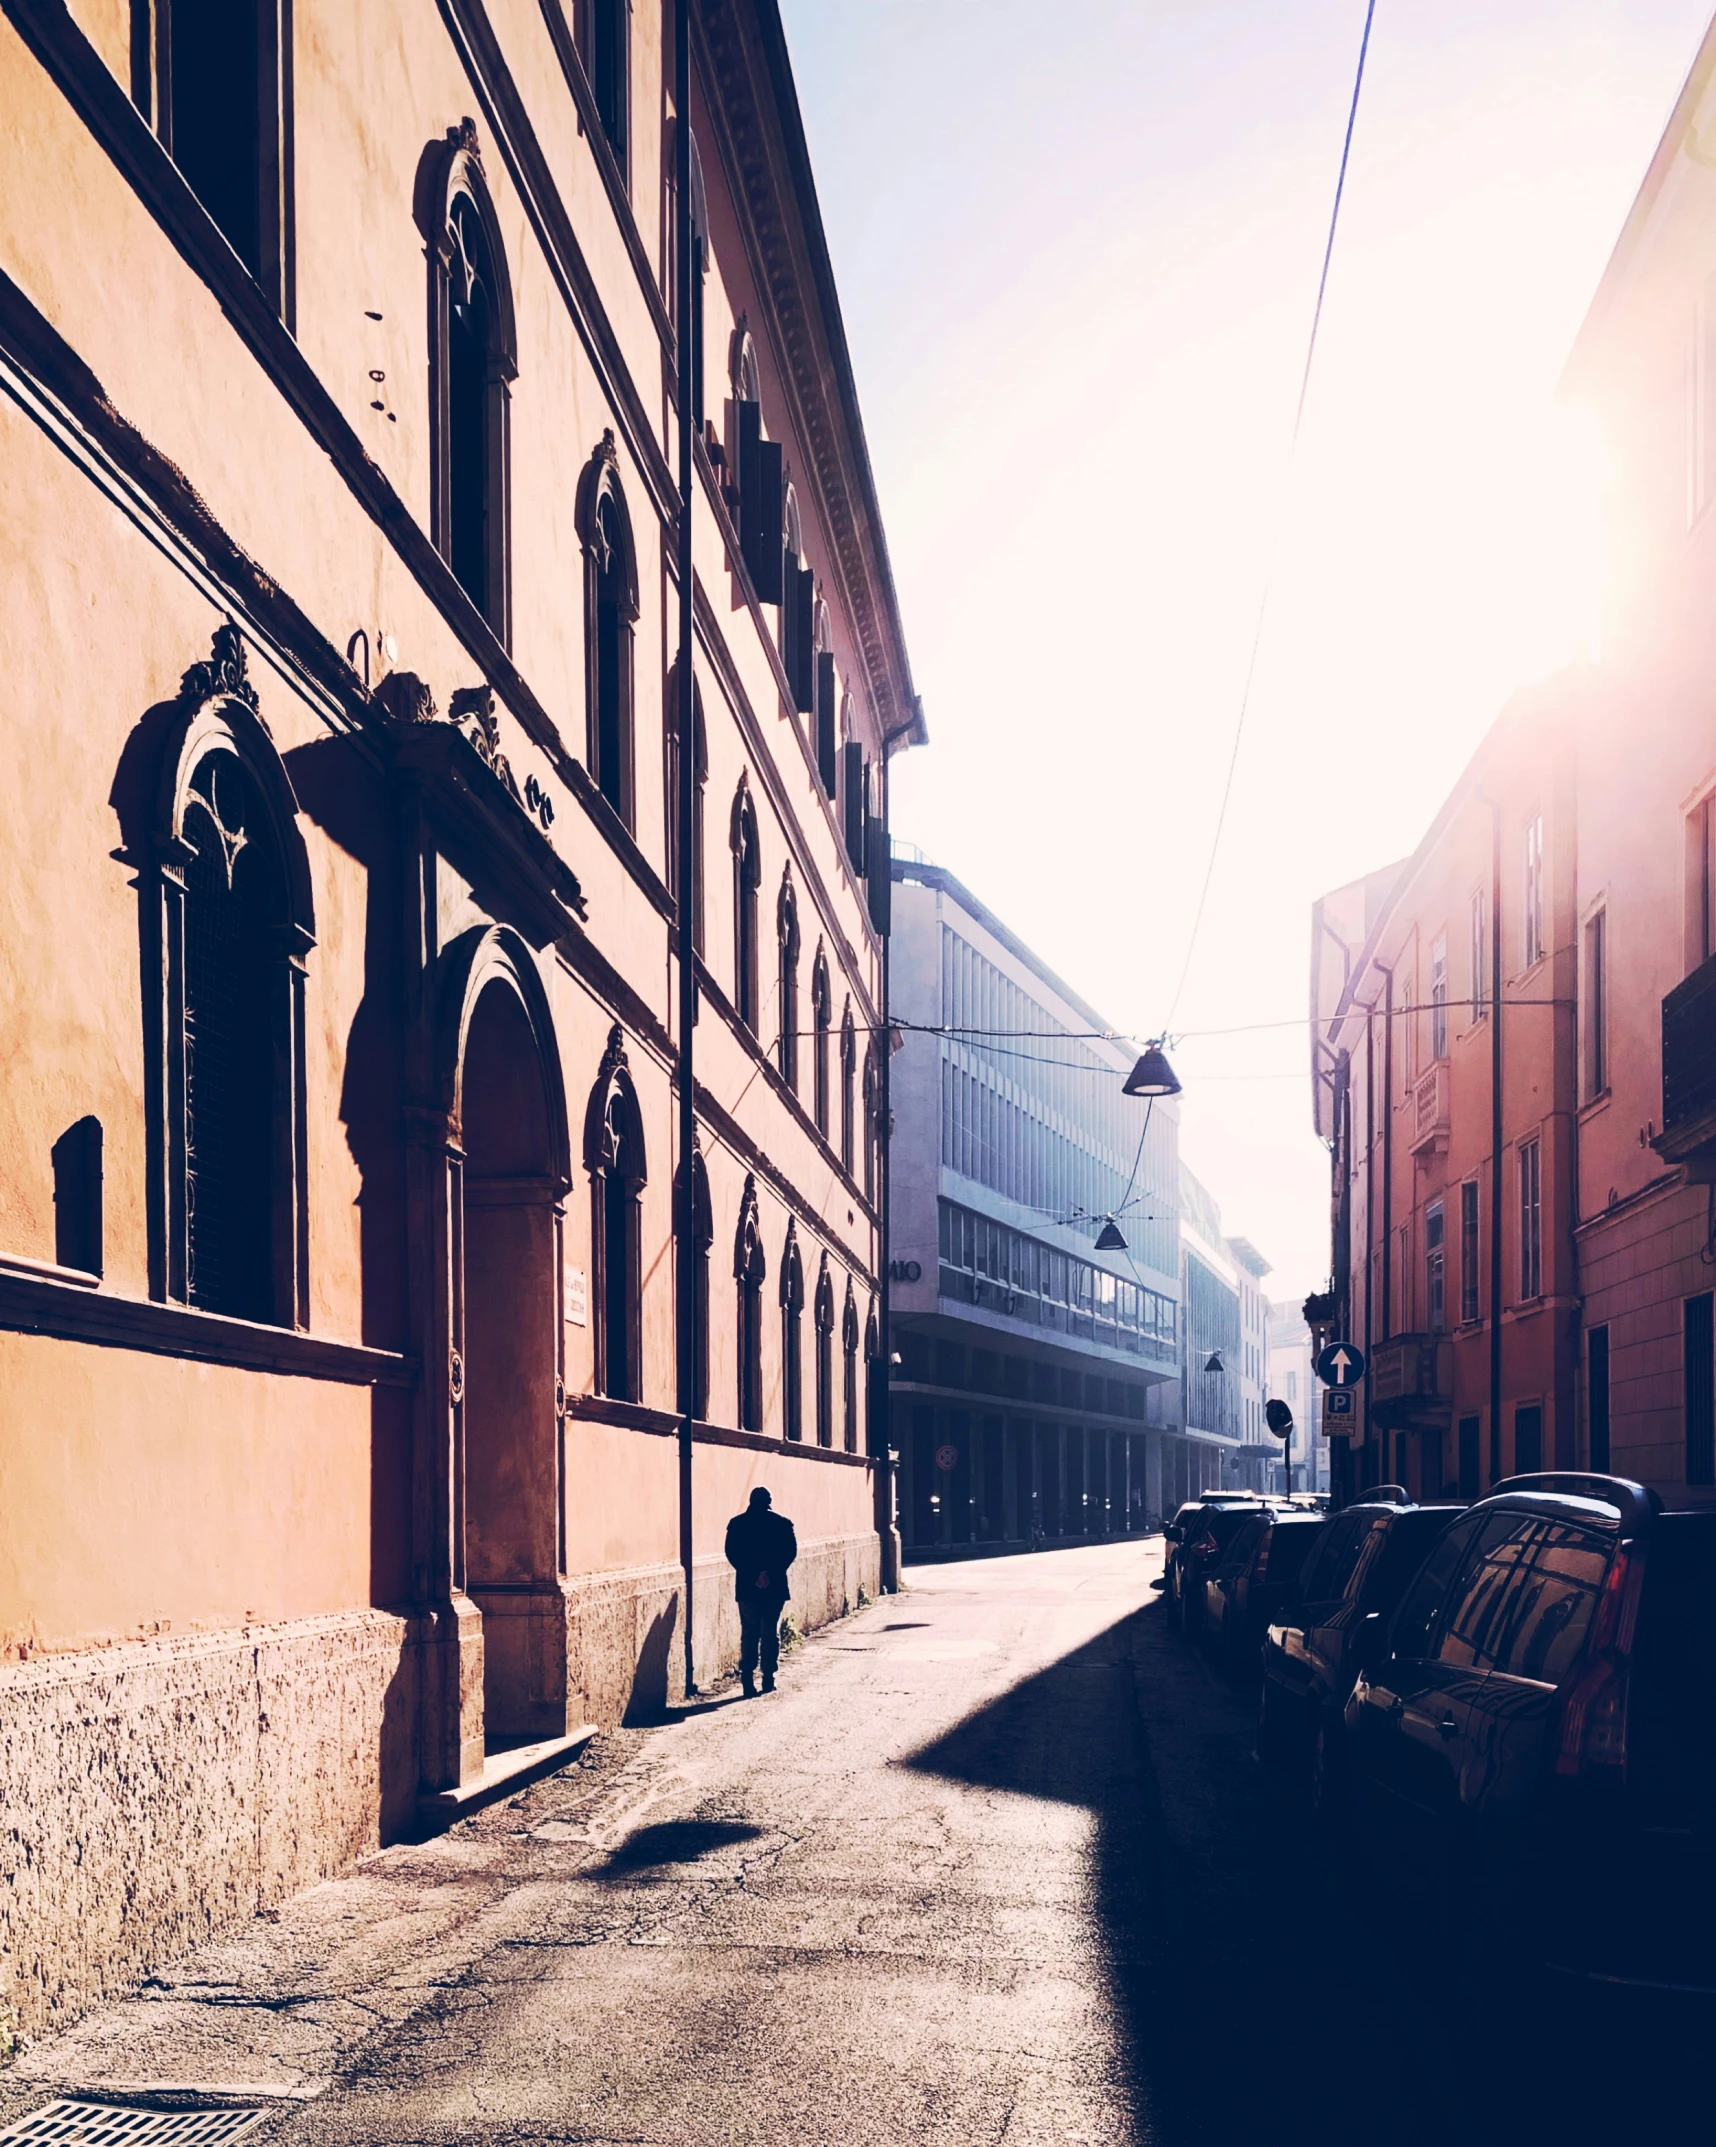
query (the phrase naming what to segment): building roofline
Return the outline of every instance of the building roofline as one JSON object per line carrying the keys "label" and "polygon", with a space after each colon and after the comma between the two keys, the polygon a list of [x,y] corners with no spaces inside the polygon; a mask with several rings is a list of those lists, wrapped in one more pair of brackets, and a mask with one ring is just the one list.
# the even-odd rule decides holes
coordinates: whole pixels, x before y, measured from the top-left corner
{"label": "building roofline", "polygon": [[1273,1271],[1272,1266],[1245,1236],[1229,1236],[1226,1241],[1229,1250],[1233,1257],[1255,1277],[1259,1279]]}
{"label": "building roofline", "polygon": [[891,877],[897,882],[921,884],[951,896],[1022,963],[1101,1034],[1086,1040],[1099,1044],[1106,1040],[1121,1058],[1129,1055],[1135,1042],[1118,1031],[1054,971],[951,872],[933,864],[908,860],[896,855],[891,860]]}
{"label": "building roofline", "polygon": [[1621,228],[1563,368],[1562,385],[1565,389],[1596,360],[1599,346],[1650,218],[1690,130],[1698,107],[1716,71],[1716,22],[1714,18],[1704,33],[1644,177]]}

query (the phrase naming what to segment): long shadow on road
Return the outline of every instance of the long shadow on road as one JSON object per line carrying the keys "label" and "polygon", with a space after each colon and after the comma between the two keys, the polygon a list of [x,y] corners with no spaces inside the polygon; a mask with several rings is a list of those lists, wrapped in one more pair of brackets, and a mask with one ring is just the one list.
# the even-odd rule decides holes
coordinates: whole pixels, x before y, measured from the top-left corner
{"label": "long shadow on road", "polygon": [[1252,1759],[1252,1699],[1222,1684],[1168,1634],[1159,1605],[1132,1614],[1000,1698],[912,1757],[911,1766],[960,1782],[1086,1807],[1094,1814],[1093,1932],[1124,2047],[1123,2068],[1141,2139],[1169,2147],[1254,2147],[1260,2141],[1472,2147],[1479,2137],[1450,2101],[1436,2027],[1357,1921],[1341,1868],[1301,1807]]}

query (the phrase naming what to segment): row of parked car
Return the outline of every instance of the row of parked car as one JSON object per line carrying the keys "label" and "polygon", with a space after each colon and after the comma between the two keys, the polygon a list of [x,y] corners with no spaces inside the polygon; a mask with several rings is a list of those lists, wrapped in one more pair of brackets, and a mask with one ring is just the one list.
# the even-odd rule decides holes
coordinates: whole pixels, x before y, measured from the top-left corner
{"label": "row of parked car", "polygon": [[1415,1505],[1399,1487],[1382,1487],[1333,1515],[1246,1494],[1210,1494],[1181,1508],[1168,1526],[1165,1599],[1170,1620],[1238,1676],[1258,1679],[1258,1756],[1300,1775],[1319,1814],[1342,1824],[1447,1943],[1472,1962],[1522,1947],[1551,1970],[1601,1982],[1716,1994],[1716,1511],[1666,1511],[1654,1492],[1609,1475],[1550,1473],[1513,1477],[1473,1505]]}

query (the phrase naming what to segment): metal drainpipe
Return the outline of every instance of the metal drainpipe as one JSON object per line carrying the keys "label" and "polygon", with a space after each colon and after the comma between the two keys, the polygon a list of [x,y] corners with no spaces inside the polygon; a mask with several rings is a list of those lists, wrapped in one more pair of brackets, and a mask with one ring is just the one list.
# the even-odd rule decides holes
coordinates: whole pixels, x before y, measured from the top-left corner
{"label": "metal drainpipe", "polygon": [[697,1691],[694,1630],[694,1435],[698,1313],[696,1219],[693,1174],[695,1140],[694,1031],[696,1020],[694,842],[695,746],[693,659],[694,634],[692,518],[694,397],[690,355],[695,266],[692,255],[689,0],[679,0],[675,8],[675,153],[677,288],[676,391],[679,510],[677,534],[679,731],[676,811],[678,859],[678,1150],[684,1197],[678,1232],[679,1530],[684,1599],[684,1686],[687,1697]]}
{"label": "metal drainpipe", "polygon": [[[891,782],[890,747],[913,728],[922,711],[917,701],[910,721],[882,735],[878,777],[881,796],[880,834],[889,881],[885,930],[880,931],[881,1052],[879,1114],[880,1292],[879,1359],[871,1378],[879,1383],[879,1392],[870,1396],[868,1443],[873,1458],[880,1464],[881,1503],[892,1539],[898,1537],[897,1493],[891,1460],[891,1379],[892,1357],[891,1296],[891,1147],[893,1124],[891,1097]],[[896,1591],[902,1578],[896,1565],[891,1576]],[[885,1549],[892,1561],[892,1541]]]}
{"label": "metal drainpipe", "polygon": [[[1491,1030],[1492,1124],[1489,1321],[1490,1325],[1490,1449],[1499,1459],[1501,1447],[1502,1345],[1501,1315],[1503,1287],[1502,1235],[1503,1177],[1503,1061],[1502,1057],[1501,806],[1492,800],[1492,872],[1490,933],[1491,951]],[[1498,1472],[1490,1470],[1492,1483]]]}

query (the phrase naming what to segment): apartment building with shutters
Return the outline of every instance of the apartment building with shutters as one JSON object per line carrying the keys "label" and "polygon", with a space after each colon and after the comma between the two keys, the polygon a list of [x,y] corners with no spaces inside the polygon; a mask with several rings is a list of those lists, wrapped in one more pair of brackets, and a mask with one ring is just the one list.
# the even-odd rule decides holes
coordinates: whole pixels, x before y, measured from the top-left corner
{"label": "apartment building with shutters", "polygon": [[[0,197],[0,499],[13,564],[1,589],[13,765],[0,856],[0,2015],[39,2030],[235,1918],[451,1811],[681,1685],[722,1671],[738,1645],[722,1529],[760,1481],[799,1527],[794,1609],[814,1624],[879,1585],[878,1470],[864,1437],[882,1278],[876,1054],[887,908],[886,758],[923,734],[782,25],[773,0],[691,0],[691,109],[674,109],[672,10],[567,0],[509,10],[316,0],[7,0],[0,25],[10,178]],[[693,828],[679,844],[677,395],[692,391]],[[695,1141],[679,1153],[678,917],[696,926]],[[695,1303],[702,1344],[681,1382],[676,1343]],[[689,1235],[695,1297],[676,1303],[676,1248]]]}

